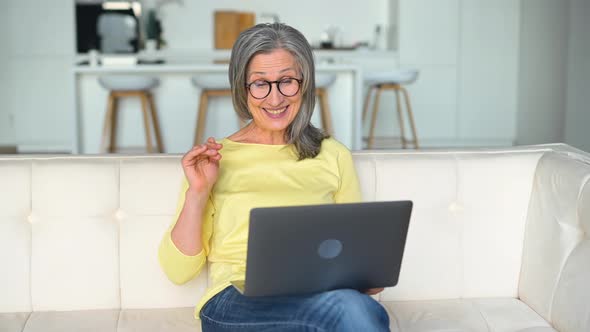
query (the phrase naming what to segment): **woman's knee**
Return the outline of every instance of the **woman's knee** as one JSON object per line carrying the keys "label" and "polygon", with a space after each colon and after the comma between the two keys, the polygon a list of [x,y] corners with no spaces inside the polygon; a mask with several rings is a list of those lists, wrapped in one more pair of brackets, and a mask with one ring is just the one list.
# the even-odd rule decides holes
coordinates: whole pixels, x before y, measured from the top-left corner
{"label": "woman's knee", "polygon": [[355,290],[346,289],[327,292],[323,295],[327,298],[325,304],[331,312],[336,317],[332,317],[332,321],[336,323],[339,329],[349,329],[351,330],[363,328],[364,330],[379,331],[388,330],[389,324],[389,318],[387,313],[383,307],[376,301],[368,295],[359,292]]}

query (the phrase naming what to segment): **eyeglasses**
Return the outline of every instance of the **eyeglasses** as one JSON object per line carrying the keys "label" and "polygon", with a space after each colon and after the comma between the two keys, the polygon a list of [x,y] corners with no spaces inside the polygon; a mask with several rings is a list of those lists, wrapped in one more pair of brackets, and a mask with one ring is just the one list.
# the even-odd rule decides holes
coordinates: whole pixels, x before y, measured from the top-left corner
{"label": "eyeglasses", "polygon": [[302,80],[290,77],[286,77],[276,81],[257,80],[245,85],[254,99],[263,99],[267,97],[270,93],[272,89],[272,84],[276,84],[278,90],[283,96],[290,97],[296,95],[299,91]]}

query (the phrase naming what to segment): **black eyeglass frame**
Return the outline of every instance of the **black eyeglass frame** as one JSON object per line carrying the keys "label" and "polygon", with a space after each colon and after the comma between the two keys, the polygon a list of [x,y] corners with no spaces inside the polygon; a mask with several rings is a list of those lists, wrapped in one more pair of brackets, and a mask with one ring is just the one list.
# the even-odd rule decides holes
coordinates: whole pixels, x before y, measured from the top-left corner
{"label": "black eyeglass frame", "polygon": [[[271,93],[273,85],[274,83],[277,87],[277,89],[283,96],[288,97],[292,97],[296,95],[301,89],[301,85],[303,81],[303,79],[299,79],[292,77],[285,77],[281,79],[274,81],[260,80],[256,80],[250,83],[247,83],[246,86],[251,96],[255,99],[263,99],[267,97]],[[298,83],[298,88],[296,92],[291,95],[287,95],[282,92],[279,86],[280,81],[291,79],[297,81]],[[268,89],[268,93],[263,97],[255,97],[252,93],[250,89],[251,85],[257,82],[258,81],[264,81],[270,88]]]}

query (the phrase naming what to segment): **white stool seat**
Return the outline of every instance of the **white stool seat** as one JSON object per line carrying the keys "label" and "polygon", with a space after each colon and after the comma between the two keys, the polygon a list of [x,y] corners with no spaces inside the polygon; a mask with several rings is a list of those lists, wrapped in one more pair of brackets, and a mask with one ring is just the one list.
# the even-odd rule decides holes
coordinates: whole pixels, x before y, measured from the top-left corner
{"label": "white stool seat", "polygon": [[157,86],[159,82],[158,78],[153,77],[149,76],[133,75],[109,75],[107,76],[101,76],[98,80],[101,86],[108,90],[123,91],[133,91],[148,90],[153,88]]}
{"label": "white stool seat", "polygon": [[316,73],[315,77],[316,83],[316,88],[325,88],[331,85],[336,79],[336,75],[334,74],[320,73]]}
{"label": "white stool seat", "polygon": [[369,85],[382,84],[402,84],[404,85],[413,83],[418,77],[419,71],[415,69],[399,69],[397,70],[383,71],[366,73],[364,76],[364,82]]}
{"label": "white stool seat", "polygon": [[191,78],[191,82],[197,87],[204,89],[215,90],[229,90],[230,86],[229,79],[227,74],[223,74],[206,74],[194,76]]}

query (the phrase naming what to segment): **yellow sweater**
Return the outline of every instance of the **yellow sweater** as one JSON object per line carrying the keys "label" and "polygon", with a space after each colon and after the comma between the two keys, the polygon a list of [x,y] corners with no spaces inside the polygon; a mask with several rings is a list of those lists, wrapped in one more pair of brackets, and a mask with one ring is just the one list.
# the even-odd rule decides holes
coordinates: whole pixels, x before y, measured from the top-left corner
{"label": "yellow sweater", "polygon": [[[323,141],[319,155],[314,158],[298,161],[293,145],[270,145],[241,143],[223,139],[219,175],[206,208],[202,226],[202,236],[203,250],[195,256],[186,256],[173,244],[170,233],[174,223],[163,237],[159,250],[160,265],[170,280],[178,284],[186,283],[198,275],[207,261],[209,262],[209,286],[196,307],[195,316],[198,320],[201,309],[208,300],[230,285],[230,280],[244,280],[250,210],[255,207],[265,207],[356,202],[361,200],[360,190],[357,176],[350,151],[342,144],[330,138]],[[177,213],[173,223],[177,220],[183,205],[185,192],[189,185],[185,179],[182,190]]]}

